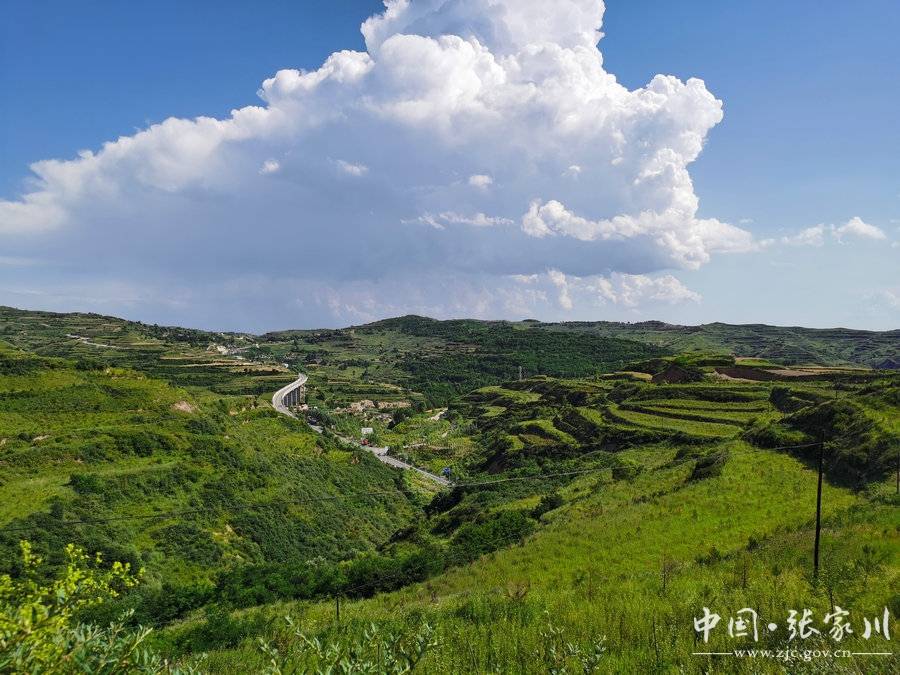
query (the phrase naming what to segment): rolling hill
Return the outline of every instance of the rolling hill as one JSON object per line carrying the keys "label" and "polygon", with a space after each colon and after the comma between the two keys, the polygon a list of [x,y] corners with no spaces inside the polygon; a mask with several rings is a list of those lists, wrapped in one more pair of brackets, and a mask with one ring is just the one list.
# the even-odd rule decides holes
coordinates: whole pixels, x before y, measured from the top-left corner
{"label": "rolling hill", "polygon": [[[0,318],[0,574],[22,575],[19,541],[25,538],[44,559],[38,577],[48,579],[63,569],[67,543],[144,570],[140,584],[103,604],[84,608],[72,619],[105,625],[127,611],[126,627],[152,626],[149,647],[186,667],[205,653],[197,669],[206,672],[316,672],[345,666],[363,672],[477,673],[490,672],[783,672],[783,661],[709,655],[749,646],[777,650],[789,641],[785,621],[791,610],[810,608],[822,633],[803,642],[804,649],[835,649],[822,620],[836,605],[850,610],[857,632],[840,646],[856,651],[890,651],[889,640],[862,638],[861,618],[900,614],[900,534],[895,483],[900,449],[900,374],[860,365],[896,353],[895,335],[715,325],[694,331],[656,324],[547,324],[401,318],[338,330],[290,331],[260,336],[159,327],[94,315],[64,315],[3,309]],[[447,490],[376,461],[359,441],[364,437],[397,457],[437,472],[447,467],[455,483]],[[305,403],[296,420],[276,413],[269,399],[298,369],[309,374]],[[726,634],[727,616],[747,606],[777,626],[751,643]],[[893,661],[832,657],[816,661],[817,672],[893,673]],[[824,467],[820,569],[812,570],[819,451]],[[707,607],[725,617],[708,642],[699,644],[694,620]],[[790,672],[811,668],[798,656]],[[303,419],[325,427],[318,434]]]}

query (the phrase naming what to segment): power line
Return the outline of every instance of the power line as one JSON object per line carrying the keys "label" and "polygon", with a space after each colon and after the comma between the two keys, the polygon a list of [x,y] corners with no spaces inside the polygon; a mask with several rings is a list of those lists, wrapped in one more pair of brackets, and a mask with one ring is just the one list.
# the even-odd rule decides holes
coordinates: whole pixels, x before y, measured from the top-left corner
{"label": "power line", "polygon": [[824,439],[820,444],[818,459],[817,493],[816,502],[815,530],[814,547],[814,559],[813,578],[818,580],[819,564],[819,553],[821,530],[821,518],[822,496],[824,465]]}

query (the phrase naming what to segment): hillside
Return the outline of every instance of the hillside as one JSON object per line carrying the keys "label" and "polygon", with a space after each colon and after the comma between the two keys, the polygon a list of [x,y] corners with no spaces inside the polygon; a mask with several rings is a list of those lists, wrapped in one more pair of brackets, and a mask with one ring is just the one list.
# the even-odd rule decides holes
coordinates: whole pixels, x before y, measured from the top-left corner
{"label": "hillside", "polygon": [[[131,608],[127,626],[152,625],[151,647],[185,664],[205,652],[201,672],[314,672],[352,663],[363,672],[402,672],[402,662],[428,673],[539,672],[780,672],[780,662],[693,655],[748,645],[719,630],[702,646],[692,623],[705,606],[724,615],[749,606],[781,628],[763,632],[757,647],[783,647],[788,610],[808,607],[820,619],[835,605],[851,609],[854,625],[885,610],[900,614],[900,538],[895,481],[900,443],[900,374],[846,364],[792,364],[695,345],[684,350],[561,325],[401,318],[346,329],[243,335],[149,326],[108,317],[2,310],[0,354],[0,573],[21,574],[17,542],[25,537],[45,559],[42,576],[60,569],[68,542],[145,570],[139,586],[77,616],[103,625]],[[390,455],[438,473],[447,467],[456,483],[448,489],[379,463],[362,442],[388,446]],[[274,412],[270,396],[300,370],[310,374],[298,420]],[[819,448],[825,461],[820,575],[811,574]],[[893,673],[891,660],[839,662],[834,658],[816,664],[852,672]],[[859,652],[890,649],[884,639],[863,640],[860,630],[842,645]],[[834,648],[825,630],[803,648]],[[820,349],[845,350],[840,336],[823,339]]]}
{"label": "hillside", "polygon": [[[651,384],[636,373],[585,379],[534,378],[482,388],[462,397],[440,420],[425,412],[382,432],[420,464],[452,462],[461,485],[431,501],[426,519],[396,535],[364,577],[333,591],[344,596],[340,626],[335,625],[334,602],[310,603],[302,591],[268,595],[267,603],[301,597],[301,603],[279,603],[236,612],[231,619],[248,632],[289,612],[309,636],[348,650],[373,621],[381,631],[412,634],[429,625],[440,648],[424,657],[424,672],[538,672],[565,667],[567,672],[657,672],[679,667],[690,673],[717,667],[710,657],[690,658],[696,639],[691,620],[704,604],[721,610],[751,606],[782,622],[792,607],[808,607],[823,617],[832,602],[862,611],[899,610],[900,557],[893,478],[900,439],[897,378],[832,371],[791,385],[780,381],[726,380],[711,376],[716,367],[705,366],[707,378],[688,384]],[[824,543],[822,580],[814,583],[811,573],[816,484],[814,441],[825,435]],[[210,661],[213,670],[226,672],[235,663],[263,663],[264,655],[247,640],[220,644]],[[163,644],[179,644],[204,630],[204,623],[188,623],[167,631]],[[296,649],[290,663],[323,663],[313,650]],[[770,672],[766,665],[734,662],[726,672]],[[762,637],[761,646],[774,648],[786,639],[783,631]],[[864,672],[892,672],[889,663],[866,663]],[[731,649],[729,638],[721,634],[709,650]],[[276,640],[291,645],[286,625]],[[807,648],[828,646],[826,640],[803,644]],[[885,583],[865,583],[876,576]]]}
{"label": "hillside", "polygon": [[[74,543],[148,572],[138,603],[144,620],[169,619],[204,603],[210,584],[222,570],[273,560],[306,559],[340,560],[358,551],[370,550],[421,510],[420,499],[396,476],[369,456],[340,450],[331,438],[317,436],[305,424],[280,416],[254,398],[217,396],[177,388],[134,371],[24,353],[0,343],[0,541],[0,571],[10,571],[20,539],[26,538],[53,563],[59,562],[65,544]],[[375,483],[379,494],[370,494]]]}
{"label": "hillside", "polygon": [[836,365],[852,365],[893,368],[900,366],[900,330],[880,332],[836,328],[832,329],[813,329],[798,327],[782,327],[760,324],[738,325],[714,323],[697,326],[679,326],[656,321],[633,323],[601,322],[570,322],[558,324],[534,324],[542,328],[553,331],[574,331],[645,342],[675,352],[702,351],[716,351],[742,357],[759,358],[786,365],[805,364]]}

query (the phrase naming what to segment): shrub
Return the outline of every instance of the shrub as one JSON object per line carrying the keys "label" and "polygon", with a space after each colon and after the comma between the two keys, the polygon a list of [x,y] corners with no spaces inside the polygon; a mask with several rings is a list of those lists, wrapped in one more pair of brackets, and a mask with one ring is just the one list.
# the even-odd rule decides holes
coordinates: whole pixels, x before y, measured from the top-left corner
{"label": "shrub", "polygon": [[77,360],[75,364],[76,371],[97,371],[105,369],[105,364],[98,359],[89,357],[82,357]]}
{"label": "shrub", "polygon": [[212,565],[218,562],[222,556],[221,548],[208,531],[191,522],[183,522],[166,527],[159,535],[159,546],[169,554],[180,557],[185,560],[205,565]]}
{"label": "shrub", "polygon": [[702,480],[714,477],[720,475],[728,459],[728,453],[725,451],[716,451],[708,454],[697,459],[693,470],[689,480],[694,481]]}
{"label": "shrub", "polygon": [[496,550],[502,547],[521,540],[534,530],[535,524],[522,510],[497,512],[481,523],[468,523],[460,527],[451,541],[451,548],[454,562],[462,562],[475,559],[482,555]]}
{"label": "shrub", "polygon": [[612,476],[614,480],[632,480],[644,471],[644,466],[637,462],[628,458],[617,458],[617,462],[612,468]]}
{"label": "shrub", "polygon": [[207,417],[201,417],[189,420],[186,426],[189,431],[198,435],[209,435],[213,436],[224,432],[224,428],[222,424],[217,421]]}
{"label": "shrub", "polygon": [[70,476],[69,485],[78,495],[96,494],[101,494],[103,490],[102,480],[95,474],[75,473]]}
{"label": "shrub", "polygon": [[531,515],[534,519],[539,519],[542,515],[558,508],[564,504],[564,500],[560,494],[556,492],[543,495],[538,505],[532,510]]}
{"label": "shrub", "polygon": [[125,628],[123,622],[114,623],[104,628],[76,623],[74,618],[79,611],[99,605],[118,596],[120,592],[137,584],[139,579],[132,574],[129,566],[116,562],[109,569],[101,570],[99,556],[91,562],[84,551],[70,544],[66,549],[68,564],[60,575],[46,583],[40,581],[42,560],[33,553],[28,542],[21,542],[23,575],[14,579],[7,575],[0,576],[0,672],[35,673],[41,672],[74,673],[140,672],[149,674],[194,672],[193,668],[177,669],[143,645],[151,630],[142,628],[131,630]]}
{"label": "shrub", "polygon": [[216,649],[235,647],[246,638],[258,634],[264,630],[268,623],[262,615],[257,612],[242,616],[234,616],[224,607],[218,605],[207,608],[204,622],[190,628],[177,637],[176,643],[178,647],[186,651],[200,652]]}
{"label": "shrub", "polygon": [[287,646],[279,649],[261,638],[258,645],[269,660],[264,675],[281,675],[285,673],[381,673],[385,675],[398,675],[412,672],[428,651],[437,646],[433,628],[427,624],[422,624],[413,632],[404,635],[391,633],[373,624],[354,634],[347,634],[328,642],[308,637],[289,616],[286,620],[290,629],[290,635],[279,641]]}

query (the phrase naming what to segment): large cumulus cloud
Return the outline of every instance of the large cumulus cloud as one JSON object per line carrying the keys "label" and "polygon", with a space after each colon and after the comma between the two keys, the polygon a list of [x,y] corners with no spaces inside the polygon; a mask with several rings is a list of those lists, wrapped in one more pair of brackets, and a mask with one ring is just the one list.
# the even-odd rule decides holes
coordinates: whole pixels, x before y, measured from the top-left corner
{"label": "large cumulus cloud", "polygon": [[700,154],[708,131],[722,119],[722,105],[699,80],[658,75],[645,87],[630,91],[605,70],[598,43],[604,8],[600,0],[387,0],[385,11],[362,24],[367,52],[339,51],[315,71],[281,70],[261,83],[261,105],[234,110],[228,119],[170,119],[73,159],[36,162],[32,190],[16,200],[0,202],[0,232],[9,258],[40,258],[45,264],[25,287],[52,299],[76,282],[95,289],[127,284],[129,303],[166,307],[167,298],[211,321],[239,315],[252,324],[271,323],[276,310],[286,326],[415,311],[441,315],[597,315],[598,307],[698,300],[668,271],[700,267],[716,253],[748,251],[757,246],[748,232],[715,219],[701,219],[688,167]]}

